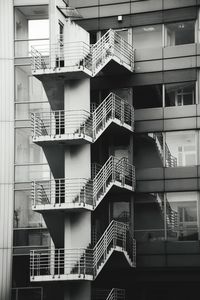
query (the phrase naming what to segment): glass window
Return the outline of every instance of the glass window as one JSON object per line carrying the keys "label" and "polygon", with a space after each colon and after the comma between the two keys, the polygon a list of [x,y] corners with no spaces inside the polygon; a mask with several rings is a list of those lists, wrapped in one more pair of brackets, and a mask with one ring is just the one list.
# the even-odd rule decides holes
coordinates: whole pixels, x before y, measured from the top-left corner
{"label": "glass window", "polygon": [[43,40],[48,40],[49,36],[49,29],[48,10],[48,6],[30,6],[28,7],[19,7],[15,9],[15,57],[25,57],[30,56],[31,46],[36,46],[43,45],[49,42]]}
{"label": "glass window", "polygon": [[19,102],[23,101],[28,102],[26,101],[35,102],[40,102],[44,101],[47,102],[48,100],[45,91],[41,82],[33,76],[32,75],[31,70],[31,66],[16,66],[15,69],[15,101]]}
{"label": "glass window", "polygon": [[47,230],[45,229],[15,229],[14,232],[14,247],[21,246],[19,247],[30,246],[45,246],[49,247],[50,245],[50,236]]}
{"label": "glass window", "polygon": [[178,83],[166,84],[165,87],[165,106],[179,106],[190,105],[195,104],[195,82],[185,82],[183,83]]}
{"label": "glass window", "polygon": [[164,240],[165,236],[164,231],[164,195],[161,193],[151,193],[147,194],[137,194],[134,208],[135,230],[135,237],[137,241],[149,241],[149,242],[153,241]]}
{"label": "glass window", "polygon": [[42,215],[32,210],[31,191],[32,190],[24,190],[20,191],[15,191],[15,195],[14,216],[14,228],[22,228],[35,227],[33,228],[40,227],[46,227],[46,226],[42,217]]}
{"label": "glass window", "polygon": [[163,167],[164,156],[163,145],[163,133],[148,133],[144,134],[137,134],[137,136],[135,136],[134,151],[134,164],[136,168],[154,168]]}
{"label": "glass window", "polygon": [[50,111],[50,107],[48,102],[38,102],[34,103],[16,103],[15,108],[15,119],[18,120],[29,120],[31,117],[31,113],[45,112]]}
{"label": "glass window", "polygon": [[197,139],[196,132],[194,131],[180,131],[178,132],[167,132],[166,134],[165,153],[165,157],[166,167],[174,167],[189,166],[196,165],[197,163]]}
{"label": "glass window", "polygon": [[29,165],[19,166],[15,166],[15,181],[18,182],[29,182],[35,180],[45,180],[50,178],[50,172],[49,165],[45,164],[43,165]]}
{"label": "glass window", "polygon": [[198,240],[198,233],[197,210],[197,192],[179,192],[177,193],[166,193],[166,214],[167,236],[168,240]]}
{"label": "glass window", "polygon": [[130,203],[127,201],[116,201],[111,203],[111,220],[115,220],[124,223],[129,224],[130,222]]}
{"label": "glass window", "polygon": [[133,88],[133,105],[135,109],[151,108],[158,107],[162,107],[162,85],[148,85],[146,86],[137,86]]}
{"label": "glass window", "polygon": [[195,29],[194,31],[195,26],[195,22],[193,21],[185,21],[187,22],[182,22],[167,24],[165,26],[165,45],[168,46],[173,46],[177,45],[190,44],[195,42]]}
{"label": "glass window", "polygon": [[32,142],[32,132],[30,128],[18,128],[14,131],[16,132],[15,137],[15,162],[16,164],[35,163],[46,163],[46,159],[42,149],[43,148],[37,145]]}
{"label": "glass window", "polygon": [[162,47],[162,25],[152,25],[150,26],[146,26],[133,28],[133,47],[136,49]]}

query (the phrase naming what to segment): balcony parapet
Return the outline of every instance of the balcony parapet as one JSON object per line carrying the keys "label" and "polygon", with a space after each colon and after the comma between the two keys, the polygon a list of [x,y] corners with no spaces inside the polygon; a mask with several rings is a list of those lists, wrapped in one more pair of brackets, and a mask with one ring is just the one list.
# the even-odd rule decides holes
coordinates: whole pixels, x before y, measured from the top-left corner
{"label": "balcony parapet", "polygon": [[134,110],[132,105],[131,105],[125,100],[113,93],[110,93],[98,107],[91,113],[84,110],[72,110],[64,111],[64,110],[35,113],[31,113],[31,120],[33,136],[33,142],[40,144],[50,142],[58,142],[62,141],[69,144],[89,142],[90,143],[95,142],[108,127],[113,123],[133,132],[134,128]]}
{"label": "balcony parapet", "polygon": [[39,212],[56,210],[83,209],[94,210],[101,202],[112,187],[121,188],[130,192],[134,191],[135,185],[135,170],[133,165],[129,164],[127,158],[118,159],[112,156],[111,156],[101,168],[93,179],[77,178],[67,179],[69,178],[56,179],[48,181],[33,182],[32,195],[32,209]]}
{"label": "balcony parapet", "polygon": [[64,43],[59,41],[57,44],[50,44],[34,46],[31,50],[32,63],[32,71],[34,76],[48,74],[80,72],[85,73],[85,75],[93,77],[99,73],[109,61],[113,60],[131,72],[134,70],[134,50],[132,46],[119,35],[116,31],[109,29],[95,44],[89,45],[82,41]]}

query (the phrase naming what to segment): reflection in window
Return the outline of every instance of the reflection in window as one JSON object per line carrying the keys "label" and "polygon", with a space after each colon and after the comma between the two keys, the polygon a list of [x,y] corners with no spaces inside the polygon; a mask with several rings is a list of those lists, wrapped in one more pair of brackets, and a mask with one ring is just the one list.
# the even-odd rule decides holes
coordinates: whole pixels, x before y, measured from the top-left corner
{"label": "reflection in window", "polygon": [[14,238],[13,243],[14,241],[14,246],[22,246],[20,247],[27,246],[50,246],[50,236],[47,230],[45,229],[15,229],[14,232]]}
{"label": "reflection in window", "polygon": [[162,85],[149,85],[145,86],[139,86],[134,87],[133,92],[133,105],[135,109],[151,108],[158,107],[162,107]]}
{"label": "reflection in window", "polygon": [[148,133],[144,134],[139,134],[135,137],[134,156],[134,164],[136,168],[156,168],[163,167],[164,163],[164,159],[163,142],[164,144],[163,137],[163,133]]}
{"label": "reflection in window", "polygon": [[111,211],[111,220],[116,220],[116,221],[128,224],[130,223],[130,203],[128,202],[122,201],[124,202],[121,201],[117,202],[112,202]]}
{"label": "reflection in window", "polygon": [[32,210],[32,204],[30,196],[30,190],[23,190],[21,191],[15,191],[15,195],[14,216],[14,228],[18,228],[39,227],[46,227],[43,219],[41,214],[37,213]]}
{"label": "reflection in window", "polygon": [[32,136],[31,129],[29,128],[17,128],[15,132],[16,132],[15,153],[15,161],[17,164],[24,163],[46,163],[46,159],[44,154],[42,148],[32,142]]}
{"label": "reflection in window", "polygon": [[50,171],[49,166],[48,164],[45,164],[41,165],[29,165],[15,166],[15,181],[18,182],[27,182],[35,180],[45,180],[50,178]]}
{"label": "reflection in window", "polygon": [[173,46],[177,45],[190,44],[195,42],[195,36],[194,25],[194,21],[187,21],[185,22],[184,22],[168,24],[165,25],[165,45],[168,46]]}
{"label": "reflection in window", "polygon": [[31,66],[16,66],[15,69],[15,101],[19,102],[22,101],[38,102],[41,101],[48,101],[45,91],[41,82],[33,76],[32,77],[31,70]]}
{"label": "reflection in window", "polygon": [[153,25],[149,26],[139,27],[133,28],[133,44],[134,48],[139,49],[149,48],[162,47],[162,25]]}
{"label": "reflection in window", "polygon": [[136,199],[134,211],[135,225],[135,237],[137,241],[153,241],[164,240],[165,235],[164,234],[164,195],[161,193],[150,193],[148,194],[137,194]]}
{"label": "reflection in window", "polygon": [[186,82],[184,83],[179,83],[167,84],[165,87],[165,106],[177,106],[190,105],[195,104],[195,82]]}
{"label": "reflection in window", "polygon": [[180,192],[178,193],[166,193],[166,216],[167,232],[167,236],[169,240],[198,240],[198,234],[197,211],[197,192]]}
{"label": "reflection in window", "polygon": [[190,166],[198,164],[197,163],[197,149],[196,132],[194,131],[181,131],[179,132],[167,132],[166,134],[165,155],[166,163],[166,167],[186,166]]}

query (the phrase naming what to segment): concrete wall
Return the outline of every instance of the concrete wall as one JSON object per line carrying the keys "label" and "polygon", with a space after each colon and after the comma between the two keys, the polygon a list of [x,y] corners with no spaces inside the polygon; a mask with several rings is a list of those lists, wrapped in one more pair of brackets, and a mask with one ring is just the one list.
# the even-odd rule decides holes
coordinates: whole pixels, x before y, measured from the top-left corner
{"label": "concrete wall", "polygon": [[0,91],[0,145],[1,143],[0,152],[0,238],[0,299],[5,300],[10,299],[10,293],[12,273],[11,274],[12,266],[12,252],[13,212],[13,199],[14,151],[13,153],[14,145],[14,87],[13,50],[13,10],[12,1],[0,1],[0,76],[1,80]]}

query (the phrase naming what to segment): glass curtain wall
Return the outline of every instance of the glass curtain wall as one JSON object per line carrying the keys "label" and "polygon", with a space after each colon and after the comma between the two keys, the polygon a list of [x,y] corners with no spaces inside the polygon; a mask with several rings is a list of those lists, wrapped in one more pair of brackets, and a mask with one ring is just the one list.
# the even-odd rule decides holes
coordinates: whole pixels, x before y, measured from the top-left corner
{"label": "glass curtain wall", "polygon": [[[32,76],[30,61],[26,60],[27,64],[21,64],[17,63],[15,67],[15,191],[14,214],[14,252],[19,253],[21,248],[22,253],[27,252],[25,247],[42,246],[50,246],[50,238],[44,221],[41,214],[32,211],[31,204],[31,181],[50,178],[50,171],[44,154],[42,148],[36,145],[32,142],[31,117],[31,112],[45,111],[49,110],[48,100],[42,84],[39,80]],[[40,5],[42,6],[23,6],[15,9],[15,56],[16,60],[23,57],[27,58],[30,56],[31,46],[39,44],[49,43],[49,33],[48,6]]]}
{"label": "glass curtain wall", "polygon": [[199,219],[198,214],[199,204],[199,193],[194,191],[192,192],[181,192],[159,193],[137,194],[134,205],[134,216],[135,222],[134,227],[136,240],[144,242],[149,241],[149,242],[166,240],[171,241],[187,241],[198,240],[199,232]]}

